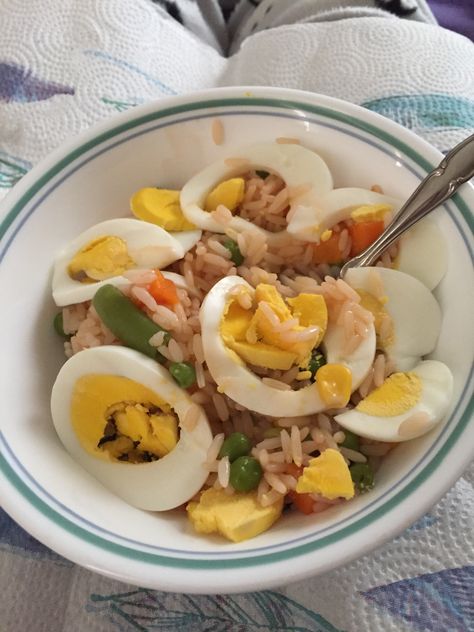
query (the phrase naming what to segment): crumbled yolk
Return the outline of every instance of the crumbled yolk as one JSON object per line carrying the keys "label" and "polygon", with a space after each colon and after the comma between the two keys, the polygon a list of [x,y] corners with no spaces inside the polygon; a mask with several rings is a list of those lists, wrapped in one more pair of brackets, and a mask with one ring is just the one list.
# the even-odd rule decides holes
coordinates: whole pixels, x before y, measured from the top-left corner
{"label": "crumbled yolk", "polygon": [[[395,333],[392,319],[385,308],[386,300],[377,298],[373,294],[361,289],[356,289],[357,292],[361,298],[360,305],[365,309],[371,312],[374,317],[374,326],[377,337],[377,348],[381,349],[385,349],[394,344]],[[383,322],[386,321],[384,328],[385,329],[383,337],[381,336]]]}
{"label": "crumbled yolk", "polygon": [[132,213],[139,219],[159,226],[168,231],[174,231],[178,232],[196,229],[195,225],[188,221],[181,210],[180,199],[180,191],[155,188],[150,187],[141,189],[132,196],[130,203]]}
{"label": "crumbled yolk", "polygon": [[245,180],[242,178],[233,178],[222,182],[215,187],[207,196],[204,205],[204,209],[209,212],[216,210],[219,205],[222,205],[232,212],[235,210],[242,201],[244,197],[245,187]]}
{"label": "crumbled yolk", "polygon": [[384,220],[386,214],[392,211],[392,206],[387,204],[375,204],[373,205],[363,205],[353,210],[350,215],[352,220],[357,223],[361,222],[374,221]]}
{"label": "crumbled yolk", "polygon": [[256,536],[269,529],[280,516],[283,508],[283,497],[275,503],[267,507],[262,507],[258,501],[257,492],[226,494],[224,490],[218,490],[211,488],[202,492],[198,502],[190,502],[187,506],[188,516],[196,531],[200,533],[219,533],[233,542],[240,542]]}
{"label": "crumbled yolk", "polygon": [[331,237],[333,233],[333,231],[329,229],[326,229],[321,235],[321,241],[324,242],[328,241]]}
{"label": "crumbled yolk", "polygon": [[71,403],[71,420],[73,428],[83,448],[95,457],[108,461],[123,460],[136,463],[153,460],[165,456],[175,447],[178,441],[178,419],[168,405],[151,390],[135,381],[119,376],[109,375],[88,374],[80,377],[74,385]]}
{"label": "crumbled yolk", "polygon": [[[247,363],[271,369],[287,370],[297,364],[306,370],[310,358],[312,349],[320,343],[327,326],[327,308],[323,297],[318,295],[302,294],[286,302],[275,287],[267,284],[259,284],[255,290],[252,308],[247,310],[241,307],[234,298],[226,305],[220,327],[220,332],[225,344]],[[312,325],[318,328],[306,340],[298,341],[283,335],[287,332],[297,333]],[[275,329],[274,320],[283,323],[297,317],[299,323],[281,333]]]}
{"label": "crumbled yolk", "polygon": [[393,374],[386,379],[381,386],[377,388],[372,392],[356,406],[356,409],[366,414],[379,417],[391,417],[403,414],[415,406],[420,399],[422,392],[422,381],[415,373],[411,372],[404,373],[401,372]]}
{"label": "crumbled yolk", "polygon": [[315,493],[331,500],[338,498],[351,499],[354,495],[354,486],[348,466],[340,452],[334,449],[329,448],[324,451],[317,457],[311,460],[297,481],[296,490],[297,493]]}
{"label": "crumbled yolk", "polygon": [[347,367],[341,364],[325,364],[317,370],[315,377],[315,383],[322,400],[329,408],[340,408],[346,406],[351,396],[352,378],[352,373]]}
{"label": "crumbled yolk", "polygon": [[104,280],[116,276],[120,276],[126,270],[134,265],[133,259],[129,255],[126,242],[121,238],[114,236],[102,236],[88,243],[74,255],[68,266],[68,274],[73,279],[85,283],[89,283]]}

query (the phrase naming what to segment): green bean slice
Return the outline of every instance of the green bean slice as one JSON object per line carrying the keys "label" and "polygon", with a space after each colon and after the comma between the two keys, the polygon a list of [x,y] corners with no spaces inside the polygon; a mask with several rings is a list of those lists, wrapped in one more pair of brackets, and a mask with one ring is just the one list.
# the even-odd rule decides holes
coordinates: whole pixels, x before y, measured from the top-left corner
{"label": "green bean slice", "polygon": [[169,371],[172,376],[181,388],[188,388],[194,384],[196,380],[196,373],[193,365],[187,362],[172,362],[169,367]]}
{"label": "green bean slice", "polygon": [[[149,342],[150,338],[157,333],[164,330],[152,320],[118,289],[114,285],[106,284],[98,289],[92,300],[93,305],[105,326],[125,345],[161,362],[165,359]],[[169,341],[169,333],[166,332],[164,344]]]}

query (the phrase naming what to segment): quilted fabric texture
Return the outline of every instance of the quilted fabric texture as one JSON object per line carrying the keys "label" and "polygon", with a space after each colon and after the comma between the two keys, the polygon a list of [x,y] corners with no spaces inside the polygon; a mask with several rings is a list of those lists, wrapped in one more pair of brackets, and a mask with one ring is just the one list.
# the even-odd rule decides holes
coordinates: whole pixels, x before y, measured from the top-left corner
{"label": "quilted fabric texture", "polygon": [[[0,199],[37,162],[66,139],[113,114],[149,100],[215,86],[244,84],[282,86],[308,90],[353,101],[408,126],[444,152],[474,130],[474,47],[469,40],[437,26],[425,2],[390,2],[307,0],[217,1],[83,0],[0,0]],[[401,536],[375,552],[329,574],[274,591],[227,597],[166,594],[124,585],[75,566],[44,547],[18,527],[5,513],[0,513],[0,629],[4,632],[90,632],[150,630],[236,631],[245,630],[387,632],[473,631],[474,627],[474,470],[472,466],[438,505]]]}

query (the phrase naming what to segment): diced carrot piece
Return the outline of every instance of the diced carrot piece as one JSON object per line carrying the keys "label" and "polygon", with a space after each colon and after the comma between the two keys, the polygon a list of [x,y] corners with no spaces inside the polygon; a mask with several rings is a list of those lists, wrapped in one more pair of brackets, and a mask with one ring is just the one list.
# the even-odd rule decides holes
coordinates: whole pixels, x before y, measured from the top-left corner
{"label": "diced carrot piece", "polygon": [[297,479],[300,477],[303,471],[304,467],[302,466],[298,466],[294,463],[292,461],[292,463],[286,465],[286,473],[292,476]]}
{"label": "diced carrot piece", "polygon": [[[298,510],[305,514],[311,514],[313,510],[314,501],[308,493],[298,493],[292,490],[288,494],[289,498]],[[286,466],[286,473],[297,479],[301,476],[304,468],[303,466],[298,466],[294,463],[291,463]]]}
{"label": "diced carrot piece", "polygon": [[313,513],[313,509],[314,501],[309,493],[298,493],[292,490],[288,494],[288,495],[292,502],[299,511],[307,515]]}
{"label": "diced carrot piece", "polygon": [[355,256],[361,253],[377,239],[384,230],[384,223],[381,219],[376,221],[356,222],[350,225],[348,228],[351,239],[351,250],[350,255]]}
{"label": "diced carrot piece", "polygon": [[326,263],[333,264],[341,262],[342,256],[339,246],[340,233],[333,232],[329,239],[313,246],[313,262],[316,264]]}
{"label": "diced carrot piece", "polygon": [[179,301],[175,284],[170,280],[165,278],[159,270],[155,270],[156,278],[147,288],[149,292],[153,297],[157,303],[165,305],[176,305]]}

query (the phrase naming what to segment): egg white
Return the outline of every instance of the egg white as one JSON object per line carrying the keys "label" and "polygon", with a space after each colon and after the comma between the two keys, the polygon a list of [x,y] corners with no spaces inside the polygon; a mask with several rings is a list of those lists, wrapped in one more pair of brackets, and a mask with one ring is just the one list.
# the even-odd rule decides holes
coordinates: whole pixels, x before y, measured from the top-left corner
{"label": "egg white", "polygon": [[185,253],[192,249],[198,242],[201,238],[202,234],[202,230],[190,230],[186,231],[169,231],[168,234],[178,242],[182,246],[184,253]]}
{"label": "egg white", "polygon": [[402,204],[400,200],[370,190],[353,187],[332,189],[325,195],[321,195],[314,205],[300,203],[287,226],[287,232],[296,238],[306,241],[319,242],[322,234],[325,230],[329,229],[339,222],[350,219],[351,213],[355,207],[366,205],[387,204],[392,206],[394,215],[400,209]]}
{"label": "egg white", "polygon": [[106,462],[89,454],[81,445],[71,423],[71,400],[75,383],[82,375],[93,374],[117,375],[129,378],[156,392],[158,396],[171,405],[181,422],[192,402],[188,394],[177,386],[167,370],[134,350],[112,346],[105,346],[82,351],[69,359],[62,367],[53,386],[51,400],[51,409],[54,426],[61,441],[74,460],[106,487],[132,505],[145,510],[161,511],[171,509],[184,503],[197,493],[208,476],[208,472],[204,465],[209,447],[212,441],[212,434],[205,414],[202,410],[195,428],[191,431],[181,426],[179,440],[175,448],[167,455],[154,462],[139,464]]}
{"label": "egg white", "polygon": [[423,283],[417,279],[401,271],[380,267],[349,268],[344,279],[353,289],[361,289],[369,293],[373,292],[373,279],[375,274],[383,284],[383,293],[388,300],[383,307],[391,318],[394,329],[394,342],[383,349],[398,371],[406,371],[416,365],[422,357],[432,352],[436,344],[440,332],[441,322],[441,309],[435,298]]}
{"label": "egg white", "polygon": [[[200,312],[200,317],[204,355],[208,368],[220,391],[249,410],[274,417],[290,417],[317,413],[329,408],[320,396],[315,384],[303,388],[297,391],[279,390],[263,383],[261,379],[251,371],[237,355],[225,345],[220,334],[220,323],[227,303],[230,297],[229,293],[234,287],[243,285],[253,291],[250,285],[239,276],[231,276],[222,279],[214,285],[203,301]],[[363,347],[344,357],[339,345],[343,343],[343,337],[335,335],[330,337],[325,343],[326,351],[331,358],[342,358],[340,362],[355,372],[355,390],[368,372],[372,364],[375,351],[375,331],[371,331]]]}
{"label": "egg white", "polygon": [[[452,397],[453,387],[453,377],[448,367],[439,361],[428,360],[420,363],[411,371],[419,377],[422,383],[422,391],[419,400],[405,413],[394,416],[373,416],[354,409],[336,416],[336,421],[344,428],[366,438],[387,442],[400,442],[410,440],[429,432],[434,426],[442,420],[448,409]],[[417,413],[426,413],[429,417],[426,424],[416,425],[411,429],[400,432],[401,424]]]}
{"label": "egg white", "polygon": [[[73,240],[57,255],[54,266],[52,285],[54,302],[59,306],[63,306],[78,303],[92,299],[96,291],[104,284],[111,284],[119,288],[128,286],[131,282],[123,276],[117,276],[101,281],[85,284],[75,280],[69,276],[67,268],[70,262],[79,250],[95,239],[105,236],[116,236],[121,238],[126,242],[129,254],[136,264],[136,269],[163,268],[184,256],[185,252],[183,245],[163,229],[155,225],[135,219],[124,218],[105,221],[89,228]],[[189,231],[194,233],[198,231]]]}
{"label": "egg white", "polygon": [[322,347],[328,364],[341,364],[350,369],[352,376],[352,393],[356,390],[364,380],[372,366],[374,360],[376,347],[376,336],[375,329],[373,324],[367,325],[368,331],[367,336],[361,340],[360,344],[352,353],[348,354],[344,353],[344,349],[346,345],[344,327],[333,323],[329,323],[322,342]]}
{"label": "egg white", "polygon": [[222,234],[229,228],[235,231],[253,230],[263,232],[270,243],[277,243],[288,238],[285,230],[275,233],[269,232],[238,216],[234,216],[225,228],[213,219],[210,213],[205,211],[203,207],[206,197],[214,187],[223,181],[237,176],[251,168],[268,170],[279,175],[289,187],[309,186],[309,190],[294,201],[290,200],[290,209],[294,204],[314,206],[315,200],[332,190],[332,176],[326,164],[318,154],[297,144],[282,144],[272,142],[256,144],[240,148],[231,153],[233,157],[248,161],[248,166],[229,167],[223,159],[216,161],[198,173],[186,183],[181,192],[180,199],[181,208],[187,219],[200,228]]}
{"label": "egg white", "polygon": [[433,290],[439,283],[446,272],[448,255],[446,241],[440,227],[430,218],[426,218],[415,225],[400,238],[399,253],[395,260],[395,268],[420,280],[429,290]]}

